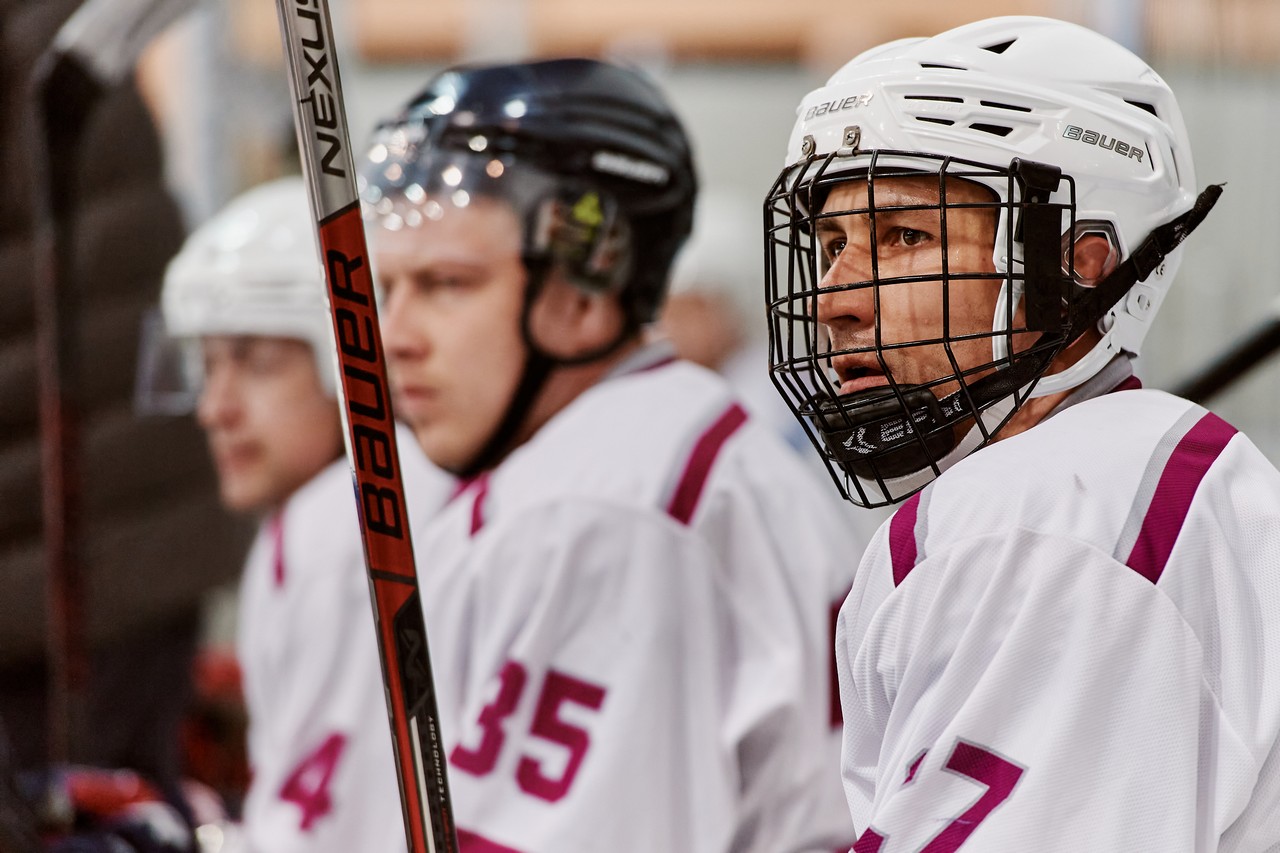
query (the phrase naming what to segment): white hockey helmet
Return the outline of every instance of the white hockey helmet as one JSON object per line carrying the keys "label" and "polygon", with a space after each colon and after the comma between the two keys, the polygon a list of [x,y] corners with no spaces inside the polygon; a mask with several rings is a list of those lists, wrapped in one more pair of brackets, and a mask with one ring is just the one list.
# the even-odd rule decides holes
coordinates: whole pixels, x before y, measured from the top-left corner
{"label": "white hockey helmet", "polygon": [[[871,49],[848,63],[801,102],[788,146],[786,166],[766,200],[767,281],[774,381],[804,424],[847,498],[870,506],[901,500],[992,437],[1026,399],[1079,386],[1119,353],[1137,354],[1180,260],[1176,246],[1216,200],[1216,191],[1198,206],[1190,147],[1181,114],[1169,86],[1144,61],[1109,39],[1075,24],[1039,17],[1001,17],[969,24],[927,39],[904,39]],[[962,179],[989,187],[998,216],[992,259],[1002,287],[990,334],[993,373],[980,380],[962,369],[922,386],[900,385],[889,372],[889,388],[858,399],[840,398],[830,378],[815,306],[823,273],[813,225],[833,212],[819,210],[835,184],[907,175],[933,175],[944,199],[948,180]],[[1083,288],[1075,276],[1071,235],[1096,232],[1112,244],[1119,288]],[[1061,373],[1044,376],[1057,352],[1095,324],[1103,336],[1094,349]],[[1013,335],[1032,331],[1042,334],[1035,347],[1011,353]],[[834,289],[877,288],[895,281],[873,275],[873,281],[835,283]],[[936,401],[929,389],[957,381],[960,391]],[[1021,305],[1028,314],[1026,325],[1015,328],[1011,318]],[[957,443],[955,426],[968,419],[974,427]],[[942,273],[943,293],[960,279]],[[874,190],[868,208],[853,213],[874,215]]]}
{"label": "white hockey helmet", "polygon": [[[311,344],[321,385],[330,396],[336,396],[335,360],[325,287],[305,186],[300,177],[287,177],[258,186],[240,195],[191,234],[166,269],[161,299],[164,333],[173,342],[190,342],[207,335],[246,335],[293,338]],[[151,407],[173,411],[176,407],[171,404]]]}

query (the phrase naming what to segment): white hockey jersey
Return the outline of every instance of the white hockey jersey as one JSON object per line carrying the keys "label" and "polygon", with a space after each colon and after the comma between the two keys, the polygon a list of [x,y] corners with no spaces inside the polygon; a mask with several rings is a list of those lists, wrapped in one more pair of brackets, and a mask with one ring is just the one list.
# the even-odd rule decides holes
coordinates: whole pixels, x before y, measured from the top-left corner
{"label": "white hockey jersey", "polygon": [[836,645],[845,724],[842,769],[850,810],[861,835],[855,853],[1026,851],[1129,851],[1177,853],[1280,851],[1280,475],[1247,438],[1206,410],[1160,391],[1123,390],[1071,405],[1030,430],[975,453],[904,504],[874,537],[840,617]]}
{"label": "white hockey jersey", "polygon": [[[247,561],[241,585],[237,643],[249,716],[248,747],[252,778],[242,817],[245,846],[253,853],[393,853],[406,847],[393,754],[350,470],[345,459],[332,464],[292,495],[280,512],[263,523]],[[399,429],[398,438],[408,513],[420,526],[445,502],[456,481],[429,464],[407,430]]]}
{"label": "white hockey jersey", "polygon": [[832,502],[794,454],[766,428],[751,423],[718,376],[650,349],[573,401],[491,473],[470,484],[417,539],[426,578],[422,589],[463,853],[613,853],[847,850],[854,833],[841,797],[832,713],[834,609],[849,586],[858,545]]}

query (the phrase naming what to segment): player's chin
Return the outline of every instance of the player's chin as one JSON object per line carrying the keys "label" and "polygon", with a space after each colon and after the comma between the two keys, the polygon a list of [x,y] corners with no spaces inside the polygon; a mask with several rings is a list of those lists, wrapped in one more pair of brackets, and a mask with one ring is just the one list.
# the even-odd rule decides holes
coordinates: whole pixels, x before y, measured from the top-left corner
{"label": "player's chin", "polygon": [[228,510],[238,513],[260,513],[270,511],[278,503],[274,491],[254,472],[240,470],[233,472],[221,473],[219,480],[219,493],[221,502]]}
{"label": "player's chin", "polygon": [[456,427],[436,421],[413,424],[414,433],[423,452],[433,464],[447,471],[457,472],[467,469],[475,457],[479,452],[480,448],[471,435]]}

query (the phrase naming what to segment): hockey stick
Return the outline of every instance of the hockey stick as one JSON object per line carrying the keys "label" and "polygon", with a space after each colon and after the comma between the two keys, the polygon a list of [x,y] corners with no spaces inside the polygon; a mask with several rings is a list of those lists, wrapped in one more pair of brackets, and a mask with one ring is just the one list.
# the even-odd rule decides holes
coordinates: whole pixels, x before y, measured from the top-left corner
{"label": "hockey stick", "polygon": [[1241,339],[1214,356],[1207,365],[1179,382],[1171,389],[1173,393],[1198,403],[1203,403],[1225,390],[1265,361],[1280,348],[1280,300],[1271,305],[1266,320],[1254,328]]}
{"label": "hockey stick", "polygon": [[373,603],[408,845],[412,853],[456,853],[457,845],[423,615],[420,602],[382,346],[328,4],[327,0],[277,0],[298,140],[327,283],[340,377],[339,385],[348,457],[355,483],[359,519]]}
{"label": "hockey stick", "polygon": [[102,95],[129,73],[142,49],[158,32],[192,5],[192,0],[88,0],[64,24],[34,66],[30,82],[32,153],[36,335],[42,477],[42,526],[47,585],[49,679],[48,752],[53,763],[63,763],[79,755],[86,714],[87,650],[84,635],[84,581],[81,560],[78,352],[78,311],[69,275],[74,183],[84,127]]}

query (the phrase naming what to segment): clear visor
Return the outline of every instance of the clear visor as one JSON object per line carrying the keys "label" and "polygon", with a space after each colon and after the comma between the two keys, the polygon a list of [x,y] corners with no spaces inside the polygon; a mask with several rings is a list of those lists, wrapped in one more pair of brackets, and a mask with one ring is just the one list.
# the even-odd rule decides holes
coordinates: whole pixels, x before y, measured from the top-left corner
{"label": "clear visor", "polygon": [[430,146],[424,128],[397,126],[379,131],[361,167],[357,182],[366,221],[389,231],[423,227],[472,208],[480,200],[498,201],[510,206],[521,228],[522,257],[546,259],[561,264],[574,281],[592,290],[617,291],[625,285],[631,264],[629,225],[615,199],[589,184],[550,174],[511,152],[502,150],[482,133],[468,138],[465,148]]}
{"label": "clear visor", "polygon": [[153,307],[144,314],[142,321],[135,382],[134,411],[141,416],[182,416],[194,412],[201,388],[203,375],[201,351],[197,338],[172,336],[166,329],[162,312],[158,307]]}
{"label": "clear visor", "polygon": [[528,164],[520,163],[514,154],[497,150],[482,133],[468,139],[466,148],[432,146],[423,126],[395,126],[378,132],[359,170],[358,186],[366,218],[388,230],[417,227],[445,216],[453,209],[465,209],[478,197],[501,200],[511,205],[519,216],[532,212],[540,200],[555,192],[559,181]]}

